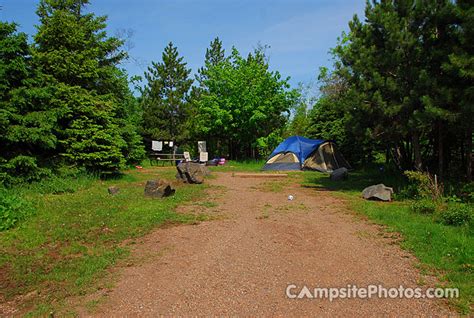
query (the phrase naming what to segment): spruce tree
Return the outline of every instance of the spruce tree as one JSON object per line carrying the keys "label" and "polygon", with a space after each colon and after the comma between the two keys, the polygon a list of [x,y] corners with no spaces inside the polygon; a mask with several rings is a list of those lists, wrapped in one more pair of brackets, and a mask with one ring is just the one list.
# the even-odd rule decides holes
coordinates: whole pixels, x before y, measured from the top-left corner
{"label": "spruce tree", "polygon": [[89,0],[41,0],[37,10],[40,20],[35,40],[33,55],[36,64],[55,86],[54,97],[50,101],[50,105],[60,110],[57,128],[55,132],[59,140],[58,153],[69,162],[96,171],[109,171],[118,169],[125,163],[124,150],[128,148],[120,130],[121,120],[119,110],[123,100],[116,88],[120,80],[117,66],[127,55],[120,50],[122,43],[119,39],[106,36],[106,17],[98,17],[91,13],[84,13],[83,7],[88,4]]}
{"label": "spruce tree", "polygon": [[142,102],[144,110],[143,121],[145,136],[155,139],[173,140],[179,143],[186,140],[189,136],[189,123],[191,107],[189,100],[189,93],[193,80],[189,77],[191,70],[186,67],[186,64],[180,56],[176,47],[171,42],[165,47],[162,57],[162,63],[152,62],[152,66],[145,73],[145,77],[148,82],[143,91],[143,97]]}
{"label": "spruce tree", "polygon": [[8,185],[16,182],[36,180],[50,173],[45,160],[56,145],[56,137],[53,133],[53,129],[56,118],[56,109],[49,107],[48,102],[50,97],[51,89],[40,73],[33,68],[26,34],[17,32],[15,24],[0,22],[0,155],[0,183]]}

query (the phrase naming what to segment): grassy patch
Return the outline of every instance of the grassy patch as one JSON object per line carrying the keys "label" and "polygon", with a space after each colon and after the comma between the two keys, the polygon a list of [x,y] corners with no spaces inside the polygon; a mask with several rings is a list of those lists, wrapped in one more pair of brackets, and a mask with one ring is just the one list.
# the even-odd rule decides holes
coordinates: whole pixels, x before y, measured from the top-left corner
{"label": "grassy patch", "polygon": [[261,171],[262,167],[264,166],[265,162],[264,160],[249,160],[245,161],[227,161],[225,165],[221,166],[213,166],[209,167],[211,171],[235,172],[254,172]]}
{"label": "grassy patch", "polygon": [[[157,168],[144,171],[135,170],[129,171],[121,178],[91,181],[83,186],[72,185],[74,193],[64,192],[60,194],[45,194],[35,188],[23,189],[23,197],[34,204],[36,213],[17,227],[0,233],[0,276],[1,290],[7,300],[36,290],[39,295],[22,304],[26,309],[35,308],[35,314],[46,314],[68,296],[85,294],[90,291],[96,280],[106,273],[106,269],[128,254],[128,248],[121,245],[124,240],[142,236],[158,225],[173,223],[194,223],[202,219],[202,216],[176,213],[175,208],[181,203],[193,200],[201,195],[205,185],[189,185],[178,186],[176,194],[172,197],[161,199],[144,198],[143,193],[146,180],[155,178],[174,179],[175,168]],[[118,186],[120,190],[119,194],[112,196],[108,194],[107,189],[111,185]]]}
{"label": "grassy patch", "polygon": [[400,244],[404,248],[412,252],[419,260],[423,269],[438,276],[443,285],[460,288],[460,298],[451,302],[463,313],[469,313],[474,299],[474,252],[474,241],[473,237],[474,231],[472,222],[463,226],[453,226],[445,225],[435,221],[432,215],[426,214],[419,214],[412,211],[410,202],[406,201],[386,203],[362,200],[360,196],[364,187],[372,184],[381,183],[399,189],[401,184],[400,180],[375,172],[370,173],[361,171],[351,173],[348,181],[336,182],[330,181],[327,175],[317,173],[305,174],[304,186],[317,189],[326,189],[346,198],[355,211],[366,216],[375,223],[386,225],[388,230],[400,233],[403,238]]}
{"label": "grassy patch", "polygon": [[218,206],[218,203],[209,201],[201,201],[203,202],[199,202],[195,203],[195,205],[207,208],[213,208]]}
{"label": "grassy patch", "polygon": [[255,187],[257,189],[266,192],[281,192],[288,183],[288,182],[283,181],[269,180],[270,181],[266,181],[259,185]]}

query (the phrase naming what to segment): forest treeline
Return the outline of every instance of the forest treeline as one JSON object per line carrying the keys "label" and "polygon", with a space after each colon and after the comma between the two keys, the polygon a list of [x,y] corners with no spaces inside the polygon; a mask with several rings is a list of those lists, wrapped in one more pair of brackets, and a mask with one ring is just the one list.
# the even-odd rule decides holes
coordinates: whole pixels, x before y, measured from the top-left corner
{"label": "forest treeline", "polygon": [[[342,35],[332,53],[334,64],[330,69],[322,68],[319,75],[319,91],[307,93],[303,87],[291,89],[288,78],[283,78],[279,72],[270,70],[265,45],[243,56],[235,47],[226,53],[220,38],[214,39],[206,51],[203,66],[193,74],[173,43],[167,44],[159,60],[151,63],[140,82],[132,81],[121,65],[129,56],[123,48],[124,40],[106,34],[106,17],[97,16],[87,10],[88,0],[40,0],[37,9],[39,20],[36,34],[29,40],[26,34],[18,32],[15,23],[0,22],[0,180],[5,185],[34,180],[76,169],[100,173],[118,171],[128,165],[140,163],[144,159],[153,139],[174,140],[182,150],[194,150],[197,140],[207,140],[210,155],[238,159],[265,157],[285,137],[296,134],[336,141],[343,153],[353,165],[370,163],[381,156],[401,169],[427,170],[438,175],[471,178],[474,58],[473,53],[474,11],[470,1],[415,1],[368,1],[363,21],[356,16],[349,23],[350,30]],[[138,87],[135,93],[129,87],[133,85]]]}

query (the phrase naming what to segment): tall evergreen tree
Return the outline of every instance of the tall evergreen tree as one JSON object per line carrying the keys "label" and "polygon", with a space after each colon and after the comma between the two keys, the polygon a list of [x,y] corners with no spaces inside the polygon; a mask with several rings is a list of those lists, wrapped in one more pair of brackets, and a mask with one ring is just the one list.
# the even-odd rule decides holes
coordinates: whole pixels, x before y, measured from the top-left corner
{"label": "tall evergreen tree", "polygon": [[344,119],[344,143],[351,141],[361,149],[384,151],[402,169],[428,170],[441,176],[459,176],[462,162],[469,178],[472,172],[470,167],[472,147],[472,72],[472,41],[468,40],[472,35],[472,6],[466,1],[419,1],[415,0],[393,1],[368,1],[363,22],[356,15],[349,24],[350,32],[344,35],[338,46],[334,49],[335,61],[335,71],[331,76],[344,84],[343,89],[338,89],[338,83],[324,83],[322,99],[316,105],[312,125],[316,134],[325,130],[325,118],[331,118],[330,113]]}
{"label": "tall evergreen tree", "polygon": [[443,70],[447,72],[450,76],[448,80],[453,92],[453,99],[458,105],[460,114],[458,120],[450,128],[457,131],[458,140],[462,140],[462,154],[464,170],[468,180],[472,180],[473,174],[472,162],[474,161],[473,148],[474,130],[473,132],[474,120],[474,51],[474,7],[471,0],[456,0],[455,16],[457,24],[455,31],[458,42],[450,47],[449,61],[443,64]]}
{"label": "tall evergreen tree", "polygon": [[204,66],[199,69],[195,79],[200,83],[207,77],[207,73],[209,68],[217,65],[225,61],[225,50],[223,49],[222,42],[217,36],[210,44],[209,48],[206,49],[205,59]]}
{"label": "tall evergreen tree", "polygon": [[106,36],[106,17],[98,17],[91,13],[83,13],[83,7],[88,4],[89,0],[41,0],[37,12],[40,19],[40,24],[36,35],[33,56],[36,64],[55,86],[54,98],[50,100],[51,106],[60,110],[59,115],[58,126],[55,132],[59,140],[58,153],[70,162],[94,170],[106,171],[119,169],[125,162],[123,151],[127,146],[119,128],[119,105],[124,101],[117,90],[120,75],[116,65],[125,58],[126,54],[119,49],[122,43],[119,39]]}
{"label": "tall evergreen tree", "polygon": [[145,73],[145,77],[148,83],[143,90],[142,102],[144,111],[143,118],[144,135],[149,138],[171,140],[181,143],[189,138],[189,123],[191,107],[189,100],[189,93],[193,81],[190,77],[191,70],[187,68],[183,57],[180,57],[177,49],[171,41],[165,48],[162,57],[162,63],[152,62],[152,66]]}
{"label": "tall evergreen tree", "polygon": [[9,184],[22,181],[32,181],[50,173],[45,164],[45,158],[56,145],[56,137],[53,133],[53,129],[56,118],[56,110],[48,105],[51,90],[39,72],[33,68],[26,34],[16,32],[16,24],[0,22],[0,155],[0,183]]}

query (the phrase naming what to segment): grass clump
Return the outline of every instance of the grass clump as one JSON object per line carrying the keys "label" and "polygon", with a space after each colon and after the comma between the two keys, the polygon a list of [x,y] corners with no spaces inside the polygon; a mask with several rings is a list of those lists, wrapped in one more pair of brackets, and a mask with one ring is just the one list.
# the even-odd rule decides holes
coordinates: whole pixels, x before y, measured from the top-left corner
{"label": "grass clump", "polygon": [[437,206],[435,202],[431,200],[427,199],[423,199],[414,201],[410,208],[416,213],[428,215],[430,214],[434,214],[437,208]]}
{"label": "grass clump", "polygon": [[35,210],[32,205],[18,194],[12,191],[2,188],[0,190],[0,231],[8,230],[14,227],[27,218],[35,213]]}
{"label": "grass clump", "polygon": [[215,171],[236,172],[254,172],[261,171],[262,167],[264,166],[265,162],[264,160],[251,160],[237,161],[231,160],[233,161],[228,161],[224,164],[226,165],[218,166],[211,166],[209,167],[211,171]]}
{"label": "grass clump", "polygon": [[459,226],[465,225],[470,223],[473,219],[473,214],[474,214],[472,206],[468,204],[456,203],[448,204],[447,208],[440,212],[440,219],[442,223],[446,225]]}

